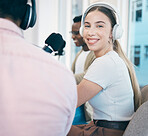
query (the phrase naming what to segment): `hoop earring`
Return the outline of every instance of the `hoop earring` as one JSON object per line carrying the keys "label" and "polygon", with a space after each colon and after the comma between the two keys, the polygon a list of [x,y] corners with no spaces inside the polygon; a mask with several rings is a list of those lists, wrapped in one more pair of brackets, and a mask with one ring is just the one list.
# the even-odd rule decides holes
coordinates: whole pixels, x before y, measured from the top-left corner
{"label": "hoop earring", "polygon": [[110,45],[112,41],[113,44],[113,40],[110,36],[108,42]]}

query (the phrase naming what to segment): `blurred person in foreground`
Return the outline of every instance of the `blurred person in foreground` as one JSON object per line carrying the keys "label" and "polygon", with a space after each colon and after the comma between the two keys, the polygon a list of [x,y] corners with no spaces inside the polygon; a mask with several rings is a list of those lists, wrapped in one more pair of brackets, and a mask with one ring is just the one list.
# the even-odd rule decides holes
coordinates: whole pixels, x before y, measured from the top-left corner
{"label": "blurred person in foreground", "polygon": [[[95,58],[94,52],[89,50],[88,47],[84,41],[82,36],[81,36],[79,32],[80,30],[82,15],[78,15],[80,16],[76,16],[73,18],[72,31],[71,31],[73,42],[74,40],[75,46],[82,48],[81,49],[78,53],[77,53],[75,58],[72,64],[72,68],[71,68],[75,76],[75,77],[77,84],[79,84],[83,78],[89,66],[91,65]],[[84,124],[91,121],[92,119],[92,108],[87,101],[86,103],[77,108],[76,111],[75,117],[73,123],[73,125]]]}
{"label": "blurred person in foreground", "polygon": [[1,64],[0,69],[0,123],[0,136],[65,136],[68,132],[71,126],[73,120],[77,102],[76,83],[72,73],[49,54],[39,49],[38,47],[34,46],[25,40],[21,29],[25,30],[26,29],[34,26],[36,19],[35,0],[31,0],[31,5],[29,5],[27,0],[0,0],[0,60]]}

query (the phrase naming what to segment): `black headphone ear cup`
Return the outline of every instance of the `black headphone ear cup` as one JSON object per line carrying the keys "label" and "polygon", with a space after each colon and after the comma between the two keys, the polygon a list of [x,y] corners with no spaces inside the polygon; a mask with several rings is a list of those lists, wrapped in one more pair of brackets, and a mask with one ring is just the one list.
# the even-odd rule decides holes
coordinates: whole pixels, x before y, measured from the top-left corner
{"label": "black headphone ear cup", "polygon": [[31,19],[29,25],[29,27],[33,27],[35,25],[36,21],[36,16],[37,18],[36,11],[36,5],[35,0],[30,0],[32,1],[32,5],[31,10],[32,11],[31,15]]}
{"label": "black headphone ear cup", "polygon": [[[29,25],[29,27],[33,27],[35,25],[36,19],[36,10],[32,9],[32,13],[31,18]],[[31,6],[31,8],[32,8],[32,7]]]}
{"label": "black headphone ear cup", "polygon": [[23,19],[21,23],[20,27],[24,30],[28,28],[28,26],[30,19],[29,20],[31,8],[30,5],[27,4],[26,7],[26,11]]}
{"label": "black headphone ear cup", "polygon": [[26,4],[26,9],[24,17],[21,23],[20,27],[24,30],[30,27],[33,27],[35,25],[36,19],[36,15],[37,17],[36,12],[36,7],[35,0],[31,0],[32,4],[32,6],[31,6],[28,4]]}

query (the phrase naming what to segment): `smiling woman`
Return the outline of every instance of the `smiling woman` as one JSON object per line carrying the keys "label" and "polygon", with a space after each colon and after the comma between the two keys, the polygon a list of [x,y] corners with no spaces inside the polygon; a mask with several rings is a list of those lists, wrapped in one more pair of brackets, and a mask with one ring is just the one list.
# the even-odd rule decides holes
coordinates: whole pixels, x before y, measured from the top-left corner
{"label": "smiling woman", "polygon": [[117,21],[116,16],[120,17],[118,13],[115,8],[107,3],[98,2],[91,5],[87,8],[82,18],[81,30],[82,30],[83,37],[90,51],[94,51],[96,58],[87,71],[83,79],[80,83],[77,88],[78,92],[78,107],[88,100],[93,108],[93,120],[90,124],[84,125],[78,125],[72,126],[68,136],[77,136],[96,135],[103,136],[107,135],[114,136],[121,136],[128,124],[134,112],[139,107],[141,99],[139,88],[133,67],[131,63],[124,54],[119,43],[117,39],[121,38],[122,34],[122,29],[121,25]]}
{"label": "smiling woman", "polygon": [[108,52],[113,50],[113,43],[111,42],[112,40],[112,29],[110,21],[108,17],[101,12],[99,12],[96,10],[93,12],[88,13],[88,14],[85,19],[84,26],[84,33],[83,35],[84,39],[88,46],[91,51],[92,49],[95,53],[96,57],[102,56],[106,54]]}

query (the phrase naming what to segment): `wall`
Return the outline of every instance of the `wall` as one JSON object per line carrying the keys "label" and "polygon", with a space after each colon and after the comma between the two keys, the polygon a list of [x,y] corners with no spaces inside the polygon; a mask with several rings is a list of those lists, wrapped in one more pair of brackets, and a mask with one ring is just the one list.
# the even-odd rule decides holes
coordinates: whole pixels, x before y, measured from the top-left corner
{"label": "wall", "polygon": [[37,20],[35,26],[32,28],[27,29],[29,30],[24,31],[25,37],[25,38],[34,43],[42,47],[44,46],[44,42],[47,37],[53,32],[57,32],[58,30],[58,0],[46,0],[40,1],[42,0],[36,0],[37,18]]}

